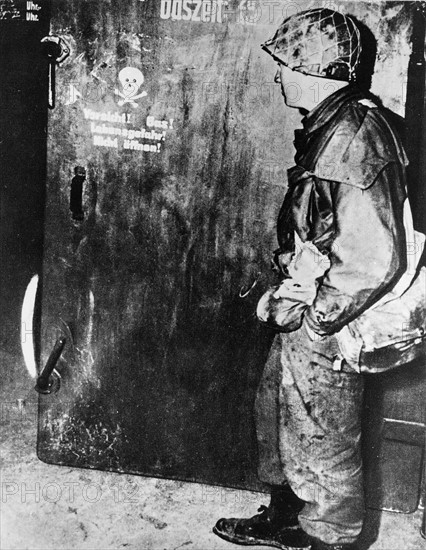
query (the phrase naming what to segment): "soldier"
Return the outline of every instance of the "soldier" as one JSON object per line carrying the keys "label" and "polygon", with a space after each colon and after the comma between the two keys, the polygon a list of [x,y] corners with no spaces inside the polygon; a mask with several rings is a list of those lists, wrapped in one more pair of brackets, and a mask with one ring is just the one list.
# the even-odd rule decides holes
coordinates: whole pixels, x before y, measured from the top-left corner
{"label": "soldier", "polygon": [[353,550],[363,525],[364,503],[361,449],[361,417],[363,393],[363,376],[351,368],[341,355],[336,334],[389,291],[406,268],[406,247],[403,220],[403,205],[406,195],[403,173],[406,157],[386,111],[368,90],[374,65],[369,62],[362,27],[354,18],[328,9],[311,9],[286,18],[273,37],[262,46],[279,64],[275,81],[281,85],[285,103],[304,114],[302,130],[296,130],[296,164],[288,173],[288,188],[277,224],[279,246],[276,262],[284,274],[291,263],[297,246],[315,247],[319,258],[326,258],[329,267],[316,281],[317,291],[312,304],[306,307],[300,328],[292,332],[277,334],[265,368],[256,403],[256,417],[260,464],[258,477],[272,487],[270,504],[259,509],[260,513],[249,519],[219,519],[213,531],[226,541],[246,545],[267,545],[282,549]]}

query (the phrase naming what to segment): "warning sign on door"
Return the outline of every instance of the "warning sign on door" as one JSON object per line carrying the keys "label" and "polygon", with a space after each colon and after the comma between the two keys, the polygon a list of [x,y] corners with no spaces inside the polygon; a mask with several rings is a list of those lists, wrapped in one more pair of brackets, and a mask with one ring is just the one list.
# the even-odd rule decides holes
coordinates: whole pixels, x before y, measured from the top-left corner
{"label": "warning sign on door", "polygon": [[158,120],[151,116],[146,117],[144,127],[137,127],[134,123],[134,117],[130,114],[114,112],[100,112],[89,109],[84,109],[84,115],[85,119],[90,121],[90,129],[94,146],[118,149],[138,151],[148,153],[160,153],[167,136],[167,132],[174,129],[174,119]]}

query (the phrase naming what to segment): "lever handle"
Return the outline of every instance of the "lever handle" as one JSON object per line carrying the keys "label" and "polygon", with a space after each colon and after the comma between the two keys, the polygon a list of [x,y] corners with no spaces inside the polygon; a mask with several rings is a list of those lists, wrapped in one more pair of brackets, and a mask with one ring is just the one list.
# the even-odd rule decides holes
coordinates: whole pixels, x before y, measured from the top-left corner
{"label": "lever handle", "polygon": [[66,344],[66,338],[62,335],[55,343],[53,350],[50,354],[45,366],[38,378],[35,388],[38,393],[44,394],[48,394],[52,393],[54,383],[57,382],[56,392],[59,388],[59,378],[57,374],[55,378],[52,374]]}
{"label": "lever handle", "polygon": [[49,62],[49,93],[48,106],[51,110],[55,108],[56,100],[56,66],[63,62],[70,54],[70,48],[62,37],[50,35],[43,38],[41,42],[44,53],[47,57]]}

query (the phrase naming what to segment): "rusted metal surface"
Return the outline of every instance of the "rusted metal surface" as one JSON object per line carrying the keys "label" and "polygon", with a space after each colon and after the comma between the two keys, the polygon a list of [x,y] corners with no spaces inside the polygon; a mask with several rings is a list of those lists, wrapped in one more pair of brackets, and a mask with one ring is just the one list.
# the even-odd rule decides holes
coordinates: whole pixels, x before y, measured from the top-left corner
{"label": "rusted metal surface", "polygon": [[[257,326],[253,312],[259,288],[247,295],[240,290],[250,288],[259,274],[267,271],[270,251],[274,245],[274,221],[285,188],[284,167],[272,165],[271,154],[283,147],[276,126],[285,126],[285,114],[273,108],[279,94],[272,82],[272,68],[260,60],[261,28],[255,37],[244,25],[194,24],[161,19],[157,2],[78,2],[55,5],[54,32],[65,37],[74,50],[72,58],[57,72],[57,87],[62,95],[50,119],[48,195],[43,302],[44,350],[62,319],[69,327],[73,340],[62,356],[62,391],[48,403],[42,419],[38,454],[45,459],[72,464],[241,484],[255,471],[252,413],[254,393],[270,337]],[[76,222],[69,209],[71,184],[76,166],[85,167],[87,174],[83,195],[84,220]],[[143,72],[144,80],[135,93],[126,96],[123,67]]]}

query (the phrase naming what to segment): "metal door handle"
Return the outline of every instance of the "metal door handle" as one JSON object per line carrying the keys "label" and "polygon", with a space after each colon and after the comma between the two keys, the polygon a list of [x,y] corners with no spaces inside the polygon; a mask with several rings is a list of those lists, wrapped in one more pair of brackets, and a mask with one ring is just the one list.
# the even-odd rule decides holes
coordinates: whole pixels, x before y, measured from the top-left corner
{"label": "metal door handle", "polygon": [[61,355],[66,343],[66,338],[62,336],[57,339],[57,340],[51,353],[50,354],[45,366],[38,378],[35,388],[38,393],[47,394],[58,391],[60,386],[60,377],[56,370],[54,371],[56,365]]}
{"label": "metal door handle", "polygon": [[41,42],[44,52],[48,59],[49,63],[49,93],[48,106],[51,110],[55,108],[56,100],[56,66],[63,62],[70,54],[71,50],[67,43],[62,37],[50,35],[43,38]]}

